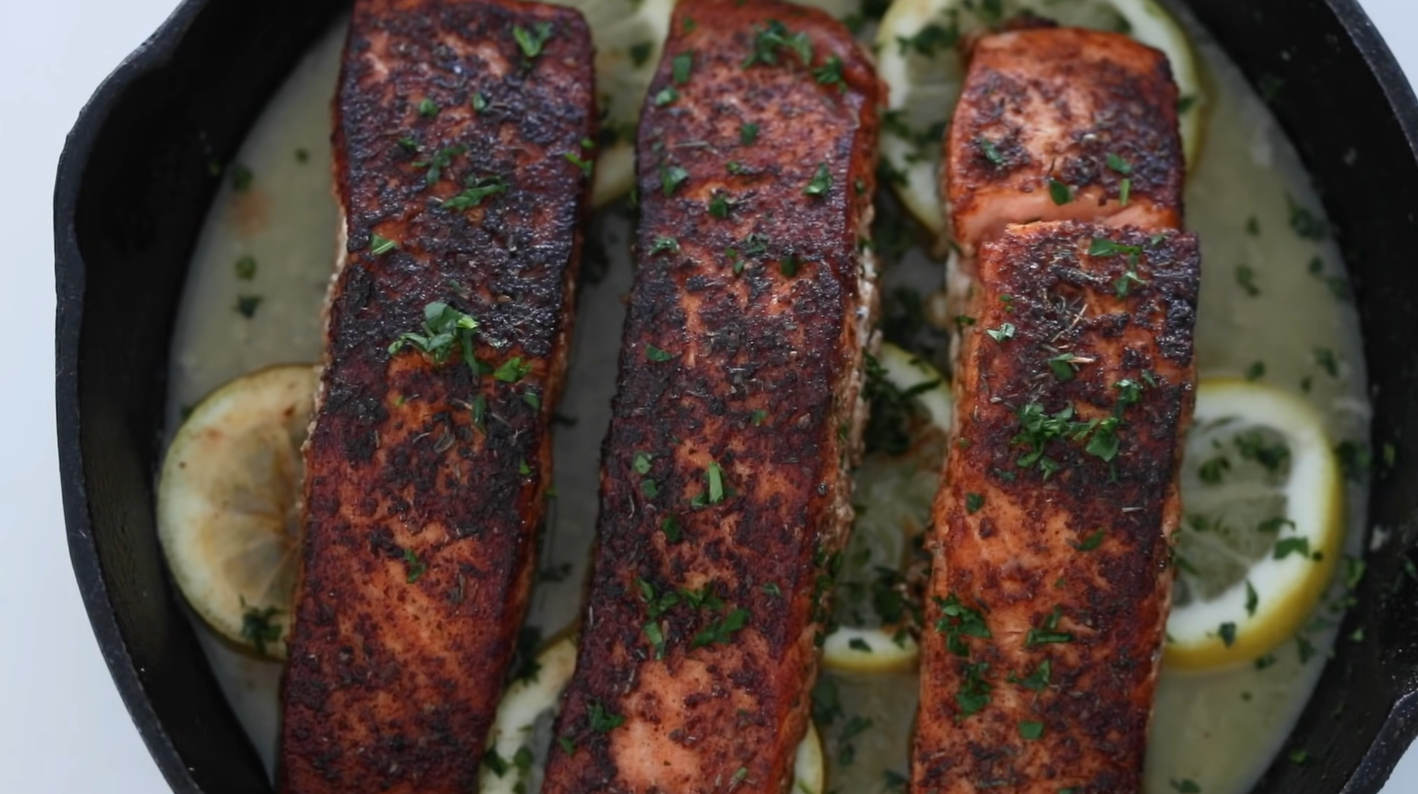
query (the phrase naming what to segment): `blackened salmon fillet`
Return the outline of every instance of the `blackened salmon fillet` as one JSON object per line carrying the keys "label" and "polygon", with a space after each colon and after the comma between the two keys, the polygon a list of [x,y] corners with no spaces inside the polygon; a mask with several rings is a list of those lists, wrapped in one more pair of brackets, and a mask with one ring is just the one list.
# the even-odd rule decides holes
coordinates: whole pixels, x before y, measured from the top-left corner
{"label": "blackened salmon fillet", "polygon": [[851,520],[848,467],[860,447],[862,366],[875,307],[874,268],[866,251],[882,89],[869,61],[843,26],[822,13],[775,1],[685,0],[680,3],[639,124],[637,158],[641,219],[611,425],[604,445],[598,539],[574,676],[563,699],[543,790],[548,794],[596,792],[784,792],[791,782],[794,750],[805,732],[832,576]]}
{"label": "blackened salmon fillet", "polygon": [[1112,794],[1138,791],[1171,590],[1170,541],[1181,514],[1176,473],[1194,396],[1193,335],[1200,259],[1193,235],[1051,221],[1015,227],[980,249],[973,327],[966,335],[957,372],[957,431],[934,509],[933,566],[922,639],[922,695],[913,756],[914,791]]}
{"label": "blackened salmon fillet", "polygon": [[946,138],[941,195],[948,199],[950,225],[956,242],[968,259],[982,242],[999,234],[1007,224],[1043,220],[1076,220],[1151,228],[1178,228],[1181,224],[1185,168],[1177,117],[1178,94],[1166,55],[1120,34],[1072,28],[1042,28],[986,36],[973,46],[962,94]]}
{"label": "blackened salmon fillet", "polygon": [[918,794],[962,794],[988,790],[1024,794],[1136,794],[1139,790],[1172,585],[1171,542],[1180,517],[1178,468],[1195,395],[1194,330],[1201,261],[1195,236],[1180,232],[1184,173],[1173,86],[1165,56],[1117,34],[1069,29],[1036,29],[986,36],[975,45],[963,96],[948,137],[944,189],[962,254],[964,281],[951,280],[963,313],[956,350],[956,425],[928,540],[933,562],[923,628],[921,698],[912,757],[912,790]]}
{"label": "blackened salmon fillet", "polygon": [[526,609],[551,468],[550,423],[565,369],[592,153],[584,143],[595,136],[592,48],[585,20],[574,10],[511,0],[358,0],[354,12],[335,104],[335,179],[346,243],[327,305],[325,361],[315,417],[305,453],[304,532],[294,624],[284,682],[278,777],[286,792],[464,792],[476,790],[480,757]]}

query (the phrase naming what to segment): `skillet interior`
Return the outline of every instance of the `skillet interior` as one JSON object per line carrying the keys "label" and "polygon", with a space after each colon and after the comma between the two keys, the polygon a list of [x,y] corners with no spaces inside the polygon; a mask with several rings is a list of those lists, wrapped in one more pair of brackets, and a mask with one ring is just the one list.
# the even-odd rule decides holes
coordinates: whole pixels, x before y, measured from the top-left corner
{"label": "skillet interior", "polygon": [[[125,701],[168,781],[177,791],[216,794],[269,790],[261,765],[219,691],[164,570],[154,528],[153,489],[160,456],[169,341],[188,261],[225,163],[296,60],[344,4],[341,0],[188,0],[153,38],[101,87],[76,124],[61,160],[55,206],[59,448],[71,558],[99,643]],[[1275,88],[1272,106],[1318,184],[1355,281],[1374,393],[1376,444],[1391,442],[1398,448],[1398,466],[1376,475],[1371,488],[1371,523],[1394,533],[1385,548],[1369,555],[1369,568],[1343,636],[1363,625],[1364,640],[1341,642],[1290,743],[1309,754],[1304,767],[1280,757],[1255,792],[1376,792],[1418,729],[1418,579],[1404,573],[1418,530],[1418,414],[1418,361],[1412,314],[1418,298],[1418,271],[1410,265],[1418,244],[1418,103],[1379,37],[1352,0],[1191,0],[1193,10],[1252,80]]]}

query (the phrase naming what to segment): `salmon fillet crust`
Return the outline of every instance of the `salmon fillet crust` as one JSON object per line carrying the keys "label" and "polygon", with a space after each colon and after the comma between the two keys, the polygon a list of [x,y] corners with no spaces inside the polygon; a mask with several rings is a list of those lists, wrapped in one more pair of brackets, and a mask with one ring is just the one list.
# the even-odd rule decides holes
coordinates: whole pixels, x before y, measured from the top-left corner
{"label": "salmon fillet crust", "polygon": [[1166,55],[1121,34],[1070,28],[1043,28],[983,36],[973,47],[962,94],[946,138],[941,195],[947,197],[950,228],[967,261],[982,243],[1000,233],[1007,224],[1043,220],[1076,220],[1151,228],[1180,228],[1185,167],[1177,115],[1178,94]]}
{"label": "salmon fillet crust", "polygon": [[1201,265],[1194,235],[1053,221],[1011,228],[981,249],[973,328],[965,332],[957,386],[957,431],[934,508],[933,563],[922,642],[922,699],[913,754],[913,791],[952,794],[992,789],[1035,794],[1138,792],[1172,583],[1170,540],[1181,515],[1176,473],[1194,398],[1193,331]]}
{"label": "salmon fillet crust", "polygon": [[326,353],[315,418],[305,451],[304,534],[288,666],[284,678],[278,781],[286,792],[464,792],[476,790],[481,756],[526,608],[551,469],[550,422],[565,368],[589,179],[590,152],[581,143],[595,135],[592,51],[588,28],[578,11],[509,0],[358,0],[354,12],[335,104],[335,178],[346,243],[327,304]]}
{"label": "salmon fillet crust", "polygon": [[543,788],[547,794],[594,792],[786,792],[796,747],[805,733],[832,577],[851,520],[848,469],[860,446],[862,365],[875,307],[874,268],[865,250],[874,184],[878,108],[884,93],[868,60],[845,28],[822,13],[775,1],[686,0],[680,3],[640,121],[637,156],[641,219],[611,427],[604,445],[598,541],[574,676],[564,696]]}

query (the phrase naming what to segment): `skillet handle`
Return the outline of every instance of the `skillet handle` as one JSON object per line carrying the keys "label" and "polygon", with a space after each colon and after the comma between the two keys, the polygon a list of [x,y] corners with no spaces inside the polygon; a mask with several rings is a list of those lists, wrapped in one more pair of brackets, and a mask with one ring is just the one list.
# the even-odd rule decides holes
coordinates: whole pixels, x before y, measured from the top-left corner
{"label": "skillet handle", "polygon": [[1396,701],[1380,731],[1356,770],[1342,790],[1341,794],[1372,794],[1381,790],[1389,778],[1393,769],[1408,749],[1418,731],[1418,692],[1409,692]]}

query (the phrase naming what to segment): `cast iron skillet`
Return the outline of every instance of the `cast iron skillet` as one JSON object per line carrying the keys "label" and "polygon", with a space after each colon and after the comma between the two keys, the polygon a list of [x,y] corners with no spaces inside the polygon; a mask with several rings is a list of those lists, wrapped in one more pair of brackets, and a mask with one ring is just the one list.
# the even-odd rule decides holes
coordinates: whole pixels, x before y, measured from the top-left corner
{"label": "cast iron skillet", "polygon": [[[71,132],[60,163],[55,197],[58,444],[71,559],[99,644],[131,715],[174,790],[223,794],[270,791],[262,766],[216,685],[164,570],[155,530],[153,488],[160,452],[170,337],[188,262],[221,172],[266,101],[307,47],[346,4],[340,0],[189,0],[98,89]],[[1193,0],[1189,4],[1255,83],[1265,86],[1275,111],[1317,181],[1355,281],[1376,405],[1375,442],[1397,446],[1397,466],[1377,468],[1372,480],[1371,523],[1392,534],[1387,544],[1369,555],[1369,568],[1342,637],[1363,626],[1362,641],[1342,640],[1290,742],[1309,755],[1303,767],[1280,756],[1256,793],[1317,794],[1376,792],[1418,730],[1418,575],[1404,575],[1418,533],[1418,328],[1412,317],[1418,297],[1418,159],[1418,103],[1379,35],[1353,0]]]}

